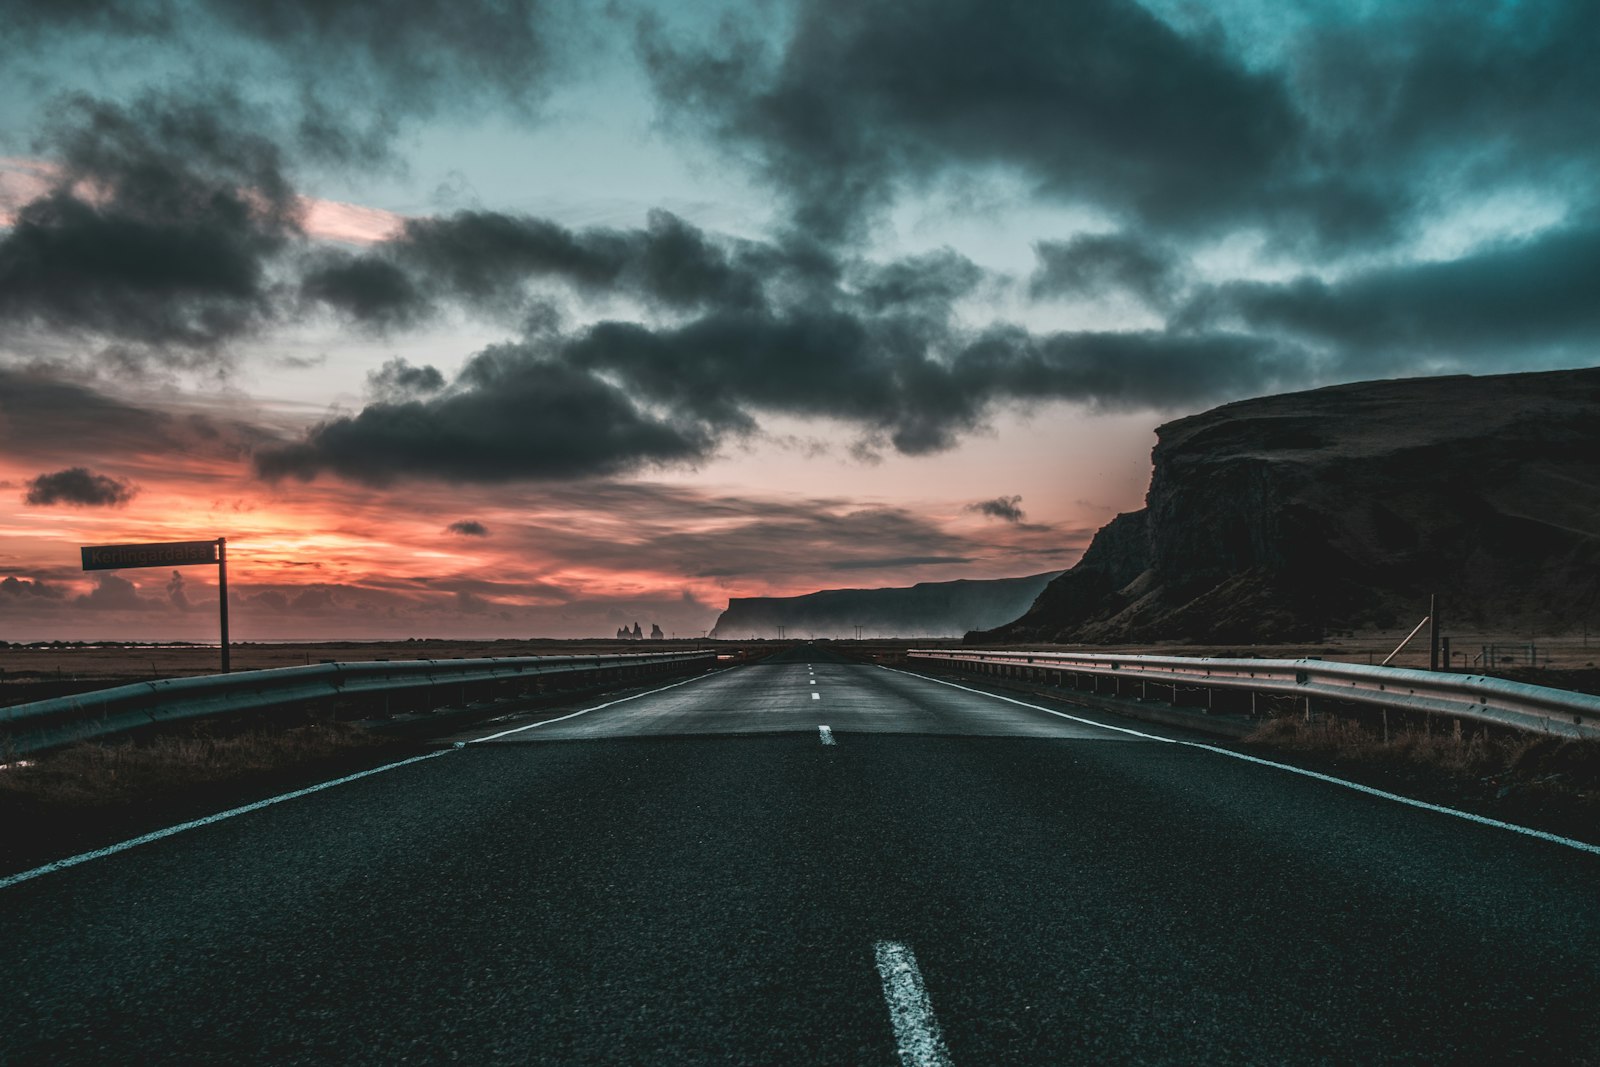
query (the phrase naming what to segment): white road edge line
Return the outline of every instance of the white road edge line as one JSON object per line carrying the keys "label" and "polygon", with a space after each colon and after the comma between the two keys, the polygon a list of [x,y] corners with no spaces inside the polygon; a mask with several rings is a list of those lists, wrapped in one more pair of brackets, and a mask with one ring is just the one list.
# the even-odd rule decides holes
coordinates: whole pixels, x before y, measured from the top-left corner
{"label": "white road edge line", "polygon": [[897,1051],[902,1067],[951,1067],[951,1060],[925,988],[921,974],[911,949],[901,942],[879,941],[874,944],[875,958],[896,1039]]}
{"label": "white road edge line", "polygon": [[485,741],[571,718],[712,676],[700,675],[656,689],[635,694],[567,715],[466,742],[458,742],[454,746],[355,773],[145,834],[98,849],[68,857],[8,876],[0,876],[0,890],[41,876],[70,868],[94,860],[108,857],[135,847],[337,786],[450,753],[469,743]]}
{"label": "white road edge line", "polygon": [[821,744],[827,746],[837,745],[835,739],[829,725],[819,725],[818,729]]}
{"label": "white road edge line", "polygon": [[1509,831],[1600,856],[1600,846],[1500,820],[1430,803],[1332,776],[1199,742],[1171,738],[1098,722],[1056,710],[961,685],[941,679],[883,666],[887,670],[930,681],[1106,730],[1112,731],[1147,740],[1199,749],[1251,763],[1284,771],[1419,809],[1451,816],[1481,825]]}
{"label": "white road edge line", "polygon": [[51,862],[35,868],[0,878],[0,890],[28,880],[122,852],[135,847],[336,786],[450,753],[453,749],[443,749],[352,774],[149,833],[105,847]]}

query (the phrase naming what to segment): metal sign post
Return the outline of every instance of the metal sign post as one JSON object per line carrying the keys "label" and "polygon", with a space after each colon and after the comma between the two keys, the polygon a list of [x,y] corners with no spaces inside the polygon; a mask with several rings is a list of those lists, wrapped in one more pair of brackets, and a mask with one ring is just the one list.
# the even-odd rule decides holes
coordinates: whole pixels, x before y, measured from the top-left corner
{"label": "metal sign post", "polygon": [[218,569],[221,657],[221,671],[228,674],[231,670],[226,571],[226,537],[220,537],[213,541],[157,543],[126,545],[86,546],[81,549],[83,571],[216,564]]}
{"label": "metal sign post", "polygon": [[218,537],[217,542],[217,551],[220,621],[221,672],[225,674],[231,671],[226,564],[226,537]]}

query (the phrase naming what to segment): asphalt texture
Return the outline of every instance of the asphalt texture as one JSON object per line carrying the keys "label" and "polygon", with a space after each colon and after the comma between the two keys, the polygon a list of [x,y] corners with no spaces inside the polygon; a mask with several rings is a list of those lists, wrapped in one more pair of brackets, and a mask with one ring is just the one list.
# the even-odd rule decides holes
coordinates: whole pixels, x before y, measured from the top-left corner
{"label": "asphalt texture", "polygon": [[[886,940],[913,952],[951,1064],[1043,1063],[1600,1063],[1600,857],[1193,748],[1142,740],[801,646],[791,654],[480,743],[0,889],[0,1063],[327,1062],[882,1064],[902,1063],[874,952]],[[481,728],[467,742],[530,724],[514,718]]]}

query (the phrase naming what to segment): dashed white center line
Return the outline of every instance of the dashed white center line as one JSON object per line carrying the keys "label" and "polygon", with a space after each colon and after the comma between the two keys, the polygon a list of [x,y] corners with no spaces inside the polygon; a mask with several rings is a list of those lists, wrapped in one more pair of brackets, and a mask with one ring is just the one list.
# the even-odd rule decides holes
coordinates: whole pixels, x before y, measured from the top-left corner
{"label": "dashed white center line", "polygon": [[816,692],[811,693],[811,698],[814,700],[820,700],[820,693]]}
{"label": "dashed white center line", "polygon": [[951,1067],[951,1061],[925,988],[923,980],[911,949],[901,942],[878,941],[874,947],[876,962],[896,1039],[897,1051],[903,1067]]}
{"label": "dashed white center line", "polygon": [[821,745],[835,745],[836,741],[829,725],[818,725],[820,741]]}
{"label": "dashed white center line", "polygon": [[808,684],[812,685],[816,685],[817,684],[815,680],[813,679],[814,680],[810,680]]}

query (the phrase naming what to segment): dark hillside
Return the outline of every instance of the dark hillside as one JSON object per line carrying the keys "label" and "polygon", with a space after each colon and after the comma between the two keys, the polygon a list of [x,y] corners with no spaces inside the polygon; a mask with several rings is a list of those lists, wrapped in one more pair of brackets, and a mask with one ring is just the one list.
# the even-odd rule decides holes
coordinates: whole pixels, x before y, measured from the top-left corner
{"label": "dark hillside", "polygon": [[1234,403],[1159,427],[1146,509],[1120,516],[1100,531],[1080,563],[1048,586],[1027,613],[1008,625],[968,635],[973,642],[1245,642],[1314,640],[1331,630],[1387,628],[1422,616],[1430,591],[1442,595],[1452,622],[1476,628],[1556,630],[1600,620],[1600,369],[1527,374],[1432,378],[1353,384]]}

